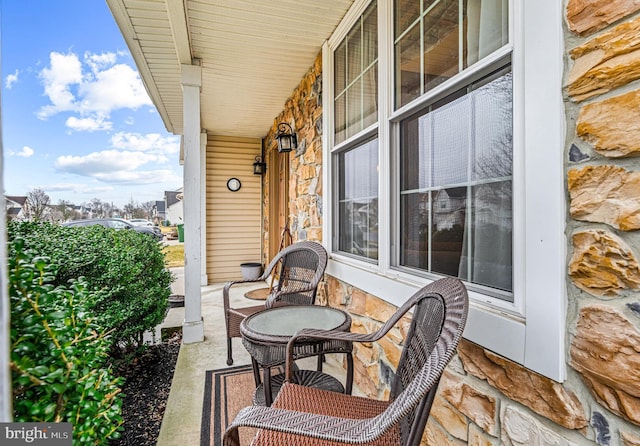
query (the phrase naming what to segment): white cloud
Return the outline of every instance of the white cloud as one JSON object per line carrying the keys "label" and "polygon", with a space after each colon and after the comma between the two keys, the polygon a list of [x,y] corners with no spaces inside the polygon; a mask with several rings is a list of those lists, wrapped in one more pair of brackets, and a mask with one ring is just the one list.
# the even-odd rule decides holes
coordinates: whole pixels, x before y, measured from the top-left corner
{"label": "white cloud", "polygon": [[50,53],[50,66],[43,69],[40,74],[45,94],[51,103],[42,107],[38,114],[38,118],[45,119],[58,113],[69,112],[79,115],[66,121],[70,129],[78,131],[92,131],[110,129],[94,125],[98,122],[107,123],[111,112],[120,109],[137,109],[143,106],[153,106],[150,99],[137,72],[128,65],[116,63],[118,55],[114,53],[104,53],[100,54],[86,53],[82,62],[75,53],[64,54],[54,52]]}
{"label": "white cloud", "polygon": [[163,154],[175,154],[179,152],[180,146],[180,139],[176,136],[171,136],[165,137],[157,133],[143,134],[123,132],[118,132],[111,137],[111,146],[118,149],[148,152]]}
{"label": "white cloud", "polygon": [[86,51],[84,58],[88,66],[91,68],[92,72],[96,73],[103,69],[115,64],[117,56],[115,53],[111,53],[93,54]]}
{"label": "white cloud", "polygon": [[51,191],[73,191],[82,189],[86,185],[83,183],[54,183],[56,184],[51,184],[46,186],[46,190]]}
{"label": "white cloud", "polygon": [[114,110],[124,108],[136,109],[142,106],[152,106],[151,101],[137,72],[128,65],[118,64],[101,71],[96,71],[90,81],[84,82],[80,85],[78,91],[80,99],[80,112],[84,113],[91,112],[98,112],[109,113]]}
{"label": "white cloud", "polygon": [[97,174],[95,177],[105,182],[124,184],[139,184],[137,185],[147,184],[166,183],[168,182],[180,184],[182,179],[169,170],[152,170],[150,171],[133,171],[129,172],[125,171],[120,171],[113,174]]}
{"label": "white cloud", "polygon": [[7,75],[5,81],[5,86],[9,91],[18,80],[19,76],[19,70],[17,70],[12,74]]}
{"label": "white cloud", "polygon": [[112,129],[112,122],[106,121],[104,117],[99,116],[93,117],[79,118],[72,116],[67,119],[65,123],[71,130],[92,132],[97,131],[107,131]]}
{"label": "white cloud", "polygon": [[8,156],[15,156],[27,158],[32,156],[35,152],[33,149],[27,146],[25,146],[19,151],[8,151]]}
{"label": "white cloud", "polygon": [[46,95],[52,103],[50,105],[42,107],[38,117],[45,119],[61,111],[73,111],[77,110],[76,99],[74,93],[70,90],[72,86],[81,84],[83,80],[81,62],[75,54],[61,54],[53,51],[50,55],[50,67],[43,69],[40,73],[40,78],[42,79]]}
{"label": "white cloud", "polygon": [[110,192],[115,189],[111,186],[89,186],[84,183],[56,183],[40,187],[44,190],[48,192],[64,192],[87,193],[101,193]]}
{"label": "white cloud", "polygon": [[133,171],[143,165],[154,162],[163,162],[164,158],[152,154],[148,154],[140,152],[133,152],[113,150],[105,150],[107,151],[95,152],[82,156],[75,156],[69,155],[57,157],[54,165],[58,170],[85,176],[97,177],[102,176],[100,179],[109,178],[109,176],[121,171]]}

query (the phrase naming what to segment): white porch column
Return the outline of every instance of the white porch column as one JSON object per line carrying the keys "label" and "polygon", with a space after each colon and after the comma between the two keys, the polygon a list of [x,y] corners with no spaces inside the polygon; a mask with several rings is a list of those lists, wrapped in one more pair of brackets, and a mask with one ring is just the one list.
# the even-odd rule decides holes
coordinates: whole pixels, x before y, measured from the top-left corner
{"label": "white porch column", "polygon": [[181,75],[183,94],[183,134],[184,156],[183,178],[184,192],[183,206],[184,216],[184,228],[185,268],[184,272],[185,288],[185,318],[183,324],[183,343],[192,343],[204,341],[204,327],[201,312],[201,250],[202,242],[201,231],[202,227],[201,206],[201,166],[203,164],[201,144],[200,104],[201,66],[182,64],[181,69]]}
{"label": "white porch column", "polygon": [[[12,421],[12,404],[13,398],[11,386],[11,374],[9,365],[10,361],[10,351],[11,347],[10,338],[10,302],[8,290],[8,268],[6,244],[7,244],[6,229],[6,210],[4,205],[0,209],[0,283],[2,286],[0,290],[0,422],[8,422]],[[0,131],[0,186],[4,186],[3,179],[3,175],[2,140]]]}
{"label": "white porch column", "polygon": [[200,200],[201,224],[201,239],[202,243],[200,244],[201,254],[201,285],[204,286],[208,285],[207,266],[207,249],[206,242],[207,238],[206,209],[206,180],[207,176],[206,169],[206,158],[207,138],[207,134],[204,130],[200,135],[200,151],[201,155],[200,170],[201,189]]}

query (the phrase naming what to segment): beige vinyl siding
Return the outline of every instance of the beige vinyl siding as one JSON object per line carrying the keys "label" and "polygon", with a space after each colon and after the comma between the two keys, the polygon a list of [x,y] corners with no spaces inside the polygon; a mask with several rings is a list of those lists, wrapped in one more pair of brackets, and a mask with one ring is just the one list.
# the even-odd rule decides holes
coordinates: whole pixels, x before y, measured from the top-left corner
{"label": "beige vinyl siding", "polygon": [[[206,177],[207,273],[209,283],[218,283],[241,278],[240,264],[248,262],[260,262],[261,256],[262,210],[261,201],[261,176],[253,174],[253,165],[256,156],[261,155],[261,140],[256,138],[209,136],[207,143]],[[237,177],[241,182],[241,189],[236,192],[229,191],[226,186],[228,178]]]}

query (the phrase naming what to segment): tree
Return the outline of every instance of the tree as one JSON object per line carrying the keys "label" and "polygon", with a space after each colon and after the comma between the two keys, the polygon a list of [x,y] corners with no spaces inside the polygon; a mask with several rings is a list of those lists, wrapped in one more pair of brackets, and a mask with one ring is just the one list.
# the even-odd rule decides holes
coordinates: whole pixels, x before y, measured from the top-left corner
{"label": "tree", "polygon": [[99,198],[95,198],[91,200],[91,207],[95,218],[102,218],[106,217],[105,207],[105,203],[103,203]]}
{"label": "tree", "polygon": [[137,205],[134,201],[132,197],[128,203],[124,205],[124,211],[127,219],[128,218],[135,218],[134,215]]}
{"label": "tree", "polygon": [[81,218],[81,214],[70,201],[60,199],[55,207],[55,211],[53,217],[54,220],[61,221],[68,221],[77,219]]}
{"label": "tree", "polygon": [[50,197],[42,189],[36,188],[29,192],[24,207],[25,219],[32,221],[45,221],[49,216]]}
{"label": "tree", "polygon": [[147,210],[147,206],[152,202],[148,202],[142,205],[134,201],[132,197],[129,202],[124,206],[124,210],[126,215],[128,219],[135,218],[148,218],[150,214]]}
{"label": "tree", "polygon": [[144,203],[143,202],[141,206],[146,215],[143,218],[151,219],[153,216],[153,211],[155,207],[155,201],[148,201]]}

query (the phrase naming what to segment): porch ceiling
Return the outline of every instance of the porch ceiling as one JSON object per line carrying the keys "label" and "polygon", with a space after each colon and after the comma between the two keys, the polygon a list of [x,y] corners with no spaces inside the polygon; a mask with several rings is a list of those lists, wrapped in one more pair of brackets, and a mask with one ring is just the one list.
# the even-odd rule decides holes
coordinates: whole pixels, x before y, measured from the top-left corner
{"label": "porch ceiling", "polygon": [[354,0],[217,0],[106,0],[132,54],[146,87],[168,130],[176,134],[182,134],[182,97],[180,65],[199,61],[202,69],[201,110],[202,127],[212,134],[252,137],[264,137],[290,95]]}

